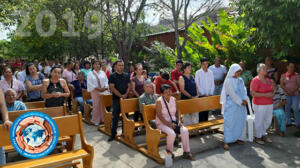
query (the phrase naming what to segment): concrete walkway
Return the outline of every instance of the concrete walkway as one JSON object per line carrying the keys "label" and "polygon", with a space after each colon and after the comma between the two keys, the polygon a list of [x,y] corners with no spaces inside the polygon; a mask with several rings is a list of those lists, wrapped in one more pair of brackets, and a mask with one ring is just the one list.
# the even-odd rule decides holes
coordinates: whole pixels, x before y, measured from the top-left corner
{"label": "concrete walkway", "polygon": [[[191,149],[196,161],[191,162],[180,157],[182,153],[182,148],[176,149],[175,153],[176,157],[174,161],[174,167],[186,168],[191,167],[224,167],[235,168],[250,167],[255,168],[266,167],[273,168],[290,167],[288,168],[296,167],[300,167],[300,138],[296,138],[293,134],[297,131],[295,128],[289,128],[286,137],[281,137],[275,134],[271,134],[269,137],[274,142],[264,145],[260,145],[252,143],[247,143],[244,145],[239,145],[235,144],[231,145],[229,151],[223,151],[222,144],[223,135],[218,134],[199,136],[190,139]],[[84,123],[85,135],[89,143],[93,145],[95,150],[94,166],[95,168],[106,167],[120,168],[163,167],[151,159],[137,151],[136,151],[117,141],[107,143],[108,136],[98,131],[96,126],[89,126]],[[138,136],[135,141],[145,143],[144,136]],[[161,146],[160,149],[161,156],[164,157],[164,152],[165,146]]]}

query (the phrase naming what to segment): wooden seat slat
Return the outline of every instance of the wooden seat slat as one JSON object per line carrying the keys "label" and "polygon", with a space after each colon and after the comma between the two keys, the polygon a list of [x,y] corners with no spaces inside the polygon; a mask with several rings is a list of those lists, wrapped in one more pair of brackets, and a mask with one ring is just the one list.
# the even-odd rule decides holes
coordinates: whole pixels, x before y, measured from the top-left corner
{"label": "wooden seat slat", "polygon": [[194,130],[202,129],[207,128],[214,126],[219,125],[224,123],[224,119],[218,119],[214,120],[211,120],[195,124],[185,126],[189,131]]}
{"label": "wooden seat slat", "polygon": [[14,162],[3,166],[3,168],[16,168],[25,167],[23,168],[30,167],[46,167],[53,166],[59,164],[68,162],[82,158],[89,156],[88,152],[82,149],[79,150],[68,152],[61,154],[54,154],[50,156],[52,157],[47,157],[39,159],[29,160],[22,161],[15,163]]}

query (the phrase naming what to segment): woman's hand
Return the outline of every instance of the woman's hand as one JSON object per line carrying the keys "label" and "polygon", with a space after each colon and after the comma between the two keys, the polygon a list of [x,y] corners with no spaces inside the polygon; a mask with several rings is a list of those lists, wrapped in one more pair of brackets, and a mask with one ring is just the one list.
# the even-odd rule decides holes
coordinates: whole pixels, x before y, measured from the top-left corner
{"label": "woman's hand", "polygon": [[246,106],[247,105],[247,101],[245,100],[242,101],[242,106]]}

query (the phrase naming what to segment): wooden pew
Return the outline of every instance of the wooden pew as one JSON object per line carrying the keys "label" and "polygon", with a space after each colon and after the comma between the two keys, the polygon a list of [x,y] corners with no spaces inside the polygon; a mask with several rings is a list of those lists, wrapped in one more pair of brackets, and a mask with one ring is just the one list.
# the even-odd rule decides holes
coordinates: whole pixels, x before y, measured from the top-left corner
{"label": "wooden pew", "polygon": [[[67,114],[66,106],[60,106],[60,107],[42,108],[33,109],[18,111],[12,111],[8,112],[9,118],[12,122],[16,120],[19,116],[27,112],[36,111],[44,113],[48,115],[53,118],[54,117],[66,116]],[[64,137],[59,137],[59,142],[67,142],[66,145],[66,149],[70,151],[70,150],[74,150],[75,140],[76,136],[72,137],[66,136]],[[14,151],[14,148],[11,146],[5,146],[4,148],[6,153],[9,153]]]}
{"label": "wooden pew", "polygon": [[[74,150],[57,154],[49,155],[43,158],[37,159],[30,159],[22,161],[9,163],[1,167],[5,168],[38,167],[40,168],[43,167],[48,167],[52,166],[59,165],[59,167],[64,167],[61,165],[73,166],[77,166],[78,162],[73,162],[82,158],[83,167],[88,168],[92,168],[93,164],[94,152],[94,148],[88,144],[85,138],[82,123],[82,118],[81,113],[76,115],[64,116],[53,118],[57,125],[59,130],[59,137],[68,136],[76,136],[78,133],[80,136],[81,144],[81,148],[77,150]],[[1,137],[0,142],[0,146],[7,146],[11,145],[9,131],[5,130],[3,126],[4,125],[0,125],[0,133]]]}
{"label": "wooden pew", "polygon": [[112,116],[113,118],[112,112],[107,111],[107,107],[108,108],[112,107],[112,95],[100,95],[100,97],[102,104],[102,109],[104,113],[104,125],[100,125],[98,128],[98,130],[104,133],[109,136],[111,135],[111,130]]}
{"label": "wooden pew", "polygon": [[[149,121],[155,119],[156,113],[155,105],[144,105],[143,103],[143,115],[146,131],[146,143],[147,149],[143,148],[140,148],[139,150],[161,164],[165,161],[160,157],[159,152],[158,146],[160,142],[160,139],[166,137],[166,134],[162,133],[159,129],[154,129],[150,126]],[[196,98],[198,99],[181,100],[177,101],[177,108],[181,111],[181,115],[188,114],[196,113],[205,111],[209,111],[215,109],[220,109],[221,107],[220,100],[220,96],[209,96],[211,97]],[[207,128],[209,128],[213,126],[222,125],[224,121],[222,117],[219,119],[211,120],[195,124],[185,126],[189,131],[202,129]]]}
{"label": "wooden pew", "polygon": [[[177,101],[177,108],[180,110],[181,114],[182,115],[195,113],[213,110],[216,109],[221,109],[222,107],[220,103],[220,97],[219,95],[217,96],[212,96],[199,98],[193,99],[183,100]],[[186,127],[189,131],[203,129],[218,125],[222,125],[224,121],[223,117],[219,119],[216,119],[198,123],[190,125],[187,125]]]}
{"label": "wooden pew", "polygon": [[37,102],[25,102],[25,104],[28,110],[29,109],[44,108],[45,108],[45,101],[39,101]]}
{"label": "wooden pew", "polygon": [[86,103],[86,99],[87,100],[91,99],[91,93],[86,90],[87,89],[82,89],[83,102],[84,110],[84,117],[83,121],[90,125],[94,123],[91,122],[92,117],[91,115],[92,109],[92,105]]}
{"label": "wooden pew", "polygon": [[133,113],[139,111],[139,100],[138,98],[124,99],[121,98],[120,101],[120,106],[123,122],[123,131],[124,139],[121,139],[121,141],[133,148],[137,148],[137,145],[135,144],[133,136],[135,128],[136,128],[144,126],[144,122],[142,121],[135,122],[135,121],[128,119],[127,115],[130,113],[135,114]]}
{"label": "wooden pew", "polygon": [[150,157],[159,163],[163,165],[164,161],[160,156],[159,154],[159,150],[158,146],[160,142],[160,139],[166,137],[166,134],[162,132],[158,129],[153,129],[149,123],[150,120],[155,120],[156,115],[156,111],[155,104],[151,105],[147,105],[143,104],[142,106],[143,112],[143,116],[146,132],[146,149],[144,148],[140,148],[139,150],[146,155]]}

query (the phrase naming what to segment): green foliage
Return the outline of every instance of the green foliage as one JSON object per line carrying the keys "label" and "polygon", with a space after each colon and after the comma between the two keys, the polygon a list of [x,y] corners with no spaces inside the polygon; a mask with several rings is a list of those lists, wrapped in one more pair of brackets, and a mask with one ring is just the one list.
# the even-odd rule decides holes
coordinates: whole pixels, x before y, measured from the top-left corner
{"label": "green foliage", "polygon": [[233,3],[237,8],[242,19],[245,23],[247,27],[255,27],[256,29],[255,33],[253,34],[252,41],[257,44],[259,48],[267,48],[273,51],[272,57],[279,59],[284,59],[287,55],[296,56],[300,51],[300,19],[300,1],[298,0],[234,0]]}
{"label": "green foliage", "polygon": [[144,58],[149,62],[152,71],[158,71],[161,69],[167,70],[169,71],[174,67],[177,57],[175,53],[171,48],[167,47],[164,43],[159,43],[161,42],[154,41],[152,44],[151,48],[149,51],[149,57]]}
{"label": "green foliage", "polygon": [[253,28],[247,29],[242,21],[238,21],[234,18],[227,15],[227,12],[223,11],[219,11],[219,20],[217,24],[213,23],[209,17],[206,22],[202,21],[201,22],[203,26],[200,26],[195,23],[188,29],[189,33],[189,40],[185,47],[185,52],[183,55],[183,59],[191,62],[198,67],[201,57],[207,57],[212,63],[216,57],[220,57],[222,60],[226,60],[225,63],[228,67],[232,62],[238,62],[241,60],[243,60],[249,64],[253,64],[256,60],[255,56],[256,46],[250,43],[249,43],[248,39],[255,29]]}

